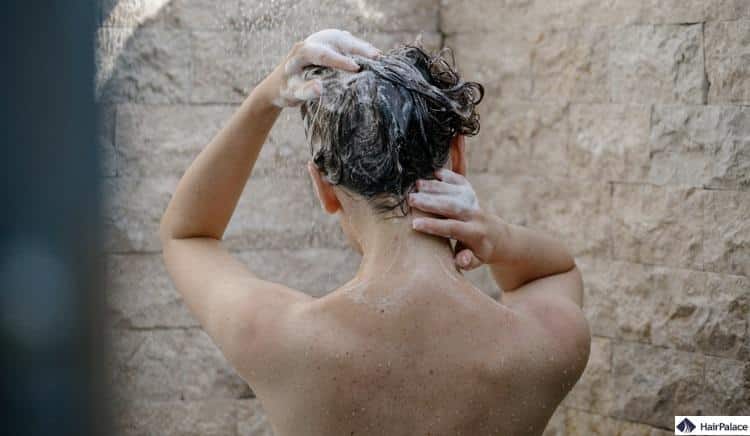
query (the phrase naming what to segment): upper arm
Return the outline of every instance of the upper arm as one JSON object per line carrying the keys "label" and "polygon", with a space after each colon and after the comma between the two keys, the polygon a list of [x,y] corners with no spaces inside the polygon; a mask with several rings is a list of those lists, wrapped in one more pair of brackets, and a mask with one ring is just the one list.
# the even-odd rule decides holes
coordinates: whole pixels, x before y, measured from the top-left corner
{"label": "upper arm", "polygon": [[517,304],[527,301],[534,301],[539,298],[546,300],[550,299],[575,305],[580,308],[583,303],[583,280],[579,269],[575,266],[567,272],[552,275],[534,280],[519,287],[510,292],[504,292],[503,297],[504,301],[511,305]]}
{"label": "upper arm", "polygon": [[259,331],[265,330],[268,324],[278,319],[294,303],[311,299],[307,295],[278,284],[262,280],[253,274],[221,246],[218,240],[211,238],[165,239],[163,250],[167,269],[175,285],[185,302],[207,332],[219,346],[230,361],[235,360],[243,353],[251,348]]}
{"label": "upper arm", "polygon": [[591,337],[589,327],[582,310],[582,301],[583,283],[581,274],[577,266],[566,272],[538,279],[528,283],[511,292],[503,294],[503,299],[506,304],[517,312],[524,314],[537,325],[541,326],[546,335],[553,340],[562,356],[561,361],[576,362],[580,364],[578,369],[582,372],[588,359]]}

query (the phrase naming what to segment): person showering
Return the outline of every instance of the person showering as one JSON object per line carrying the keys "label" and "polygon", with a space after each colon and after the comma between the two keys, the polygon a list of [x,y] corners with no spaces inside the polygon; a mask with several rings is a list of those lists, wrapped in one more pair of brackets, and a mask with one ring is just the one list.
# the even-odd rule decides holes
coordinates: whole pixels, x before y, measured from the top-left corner
{"label": "person showering", "polygon": [[[344,31],[331,29],[315,33],[293,47],[284,61],[253,90],[225,126],[187,169],[162,219],[160,232],[167,269],[183,299],[231,364],[255,391],[277,436],[426,435],[541,435],[553,412],[578,379],[587,364],[591,337],[582,310],[582,277],[571,254],[561,242],[548,235],[507,222],[482,207],[467,176],[465,137],[478,133],[480,125],[476,109],[484,94],[481,84],[463,81],[443,52],[432,55],[413,45],[384,52]],[[257,277],[220,245],[220,241],[268,134],[283,108],[299,106],[313,153],[307,168],[322,209],[336,215],[353,248],[363,256],[353,280],[320,298]],[[461,272],[487,264],[503,293],[498,302],[475,288]],[[284,210],[265,210],[269,220]]]}

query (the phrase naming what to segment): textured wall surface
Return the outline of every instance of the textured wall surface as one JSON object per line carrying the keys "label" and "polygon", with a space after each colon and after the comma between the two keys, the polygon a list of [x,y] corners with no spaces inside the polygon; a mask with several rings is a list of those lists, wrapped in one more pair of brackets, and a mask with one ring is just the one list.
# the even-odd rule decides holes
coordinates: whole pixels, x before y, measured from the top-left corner
{"label": "textured wall surface", "polygon": [[[293,42],[320,28],[343,27],[385,48],[422,34],[426,47],[451,46],[464,76],[485,83],[488,93],[481,109],[483,133],[469,141],[471,177],[485,205],[510,221],[549,231],[567,241],[584,273],[587,313],[594,337],[590,362],[584,376],[549,424],[548,435],[670,435],[674,414],[750,414],[750,9],[748,0],[320,0],[101,0],[102,23],[98,37],[98,92],[102,107],[103,172],[106,200],[108,295],[114,347],[111,364],[115,395],[115,416],[124,434],[269,435],[262,408],[184,307],[166,275],[159,254],[158,221],[182,171],[260,79],[272,69]],[[288,111],[273,130],[227,234],[226,245],[263,277],[321,295],[347,280],[356,269],[359,258],[347,249],[336,223],[319,210],[302,166],[309,157],[296,111]],[[472,276],[489,294],[497,292],[483,270]]]}

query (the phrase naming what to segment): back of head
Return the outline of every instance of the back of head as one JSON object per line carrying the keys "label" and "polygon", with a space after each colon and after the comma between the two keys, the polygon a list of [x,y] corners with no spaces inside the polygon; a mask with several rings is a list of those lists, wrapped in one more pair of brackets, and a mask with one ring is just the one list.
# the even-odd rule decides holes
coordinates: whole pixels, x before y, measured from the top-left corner
{"label": "back of head", "polygon": [[432,56],[415,46],[406,46],[391,51],[377,59],[354,57],[362,68],[358,73],[351,73],[319,67],[307,68],[304,79],[320,78],[324,90],[320,99],[308,101],[301,108],[307,135],[312,147],[314,162],[330,183],[341,186],[371,201],[376,211],[383,212],[400,208],[402,213],[408,212],[405,199],[418,179],[432,178],[435,171],[445,165],[448,158],[451,140],[456,134],[475,135],[479,130],[479,117],[475,110],[485,92],[479,83],[462,81],[442,52]]}

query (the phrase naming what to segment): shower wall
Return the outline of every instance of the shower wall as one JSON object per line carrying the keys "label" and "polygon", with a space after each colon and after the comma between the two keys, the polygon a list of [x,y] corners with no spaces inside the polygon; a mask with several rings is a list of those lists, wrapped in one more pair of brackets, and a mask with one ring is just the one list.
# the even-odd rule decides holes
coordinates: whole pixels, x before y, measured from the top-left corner
{"label": "shower wall", "polygon": [[[509,221],[552,232],[569,243],[584,274],[587,316],[594,336],[588,369],[548,426],[548,435],[668,435],[676,414],[750,414],[750,160],[750,2],[743,0],[464,0],[99,0],[102,22],[98,34],[98,95],[102,108],[101,136],[105,198],[107,292],[113,351],[110,357],[115,419],[124,434],[270,435],[268,424],[251,390],[230,368],[179,299],[164,270],[157,233],[159,219],[182,172],[252,88],[278,62],[292,44],[315,30],[330,27],[345,28],[385,48],[420,37],[427,47],[451,46],[464,76],[484,83],[488,93],[481,107],[482,133],[468,141],[472,179],[485,205]],[[359,258],[348,249],[335,220],[321,212],[303,170],[309,154],[296,110],[289,110],[273,130],[226,235],[226,246],[260,275],[320,296],[347,280],[355,271]],[[485,269],[471,277],[487,293],[498,294]]]}

